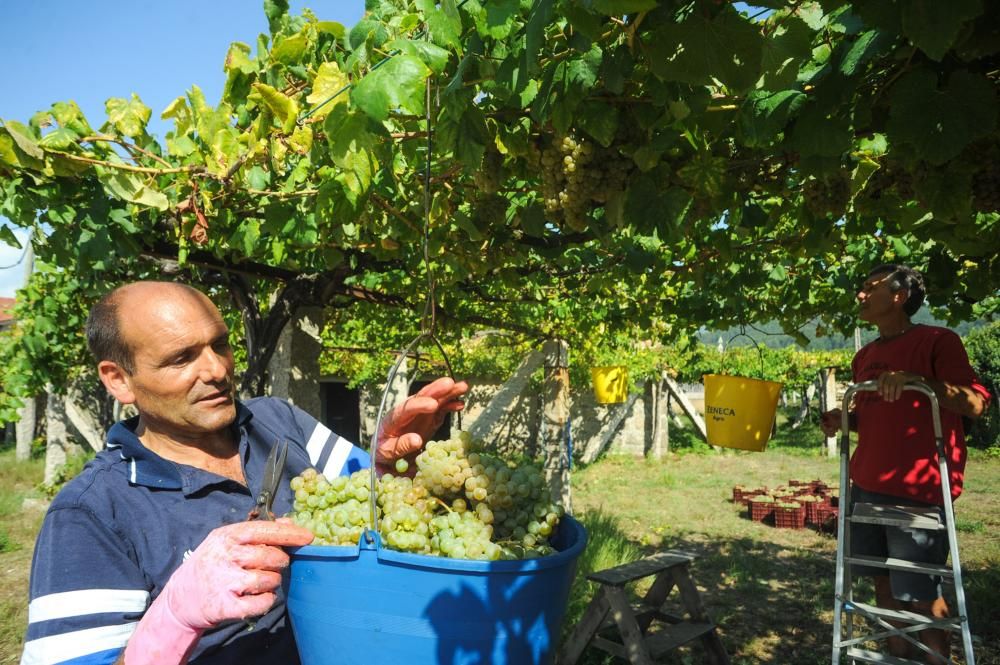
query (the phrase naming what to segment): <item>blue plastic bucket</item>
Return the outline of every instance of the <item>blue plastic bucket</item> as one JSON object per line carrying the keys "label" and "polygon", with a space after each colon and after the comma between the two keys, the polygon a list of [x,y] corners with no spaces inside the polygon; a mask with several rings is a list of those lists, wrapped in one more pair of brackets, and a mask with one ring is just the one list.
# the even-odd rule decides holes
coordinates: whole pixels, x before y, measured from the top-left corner
{"label": "blue plastic bucket", "polygon": [[470,665],[474,663],[501,665],[541,665],[552,662],[558,647],[559,634],[578,558],[587,543],[587,533],[580,523],[566,515],[551,542],[558,552],[541,558],[511,561],[475,561],[409,554],[381,548],[377,542],[354,547],[308,546],[292,552],[287,606],[303,665],[337,665],[363,662],[367,665]]}

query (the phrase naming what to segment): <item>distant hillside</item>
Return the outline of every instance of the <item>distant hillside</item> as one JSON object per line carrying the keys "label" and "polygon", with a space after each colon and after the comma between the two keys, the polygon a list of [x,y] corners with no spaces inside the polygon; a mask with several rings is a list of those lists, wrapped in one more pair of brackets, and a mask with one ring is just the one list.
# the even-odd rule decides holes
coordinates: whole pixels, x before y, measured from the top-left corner
{"label": "distant hillside", "polygon": [[[818,351],[854,347],[854,330],[819,337],[815,335],[816,324],[807,324],[801,330],[810,340],[805,349]],[[780,325],[776,322],[770,322],[766,324],[747,327],[746,334],[759,344],[772,348],[782,348],[796,344],[793,338],[783,333]],[[740,330],[735,327],[725,330],[703,330],[698,333],[698,337],[701,342],[708,345],[727,344]],[[990,321],[972,321],[959,324],[950,328],[963,337],[971,330],[986,325]],[[935,325],[947,326],[945,322],[934,317],[926,310],[922,309],[913,318],[914,322]],[[860,329],[861,343],[865,344],[875,339],[877,334],[873,327],[867,326]],[[752,344],[742,336],[732,340],[733,346],[748,346]]]}

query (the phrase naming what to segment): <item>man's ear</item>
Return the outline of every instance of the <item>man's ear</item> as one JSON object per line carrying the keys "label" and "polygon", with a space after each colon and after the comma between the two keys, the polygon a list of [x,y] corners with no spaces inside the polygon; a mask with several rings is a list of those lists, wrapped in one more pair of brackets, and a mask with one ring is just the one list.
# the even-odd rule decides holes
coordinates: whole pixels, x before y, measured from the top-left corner
{"label": "man's ear", "polygon": [[98,373],[101,380],[110,395],[122,404],[130,404],[135,402],[135,396],[131,388],[130,375],[117,364],[111,361],[106,360],[98,362]]}

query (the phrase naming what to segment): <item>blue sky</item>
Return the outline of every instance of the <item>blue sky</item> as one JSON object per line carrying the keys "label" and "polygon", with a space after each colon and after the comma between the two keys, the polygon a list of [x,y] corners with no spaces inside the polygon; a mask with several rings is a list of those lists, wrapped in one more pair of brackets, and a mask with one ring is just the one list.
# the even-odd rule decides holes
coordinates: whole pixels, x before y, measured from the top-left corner
{"label": "blue sky", "polygon": [[[130,96],[134,91],[153,111],[149,131],[161,139],[169,126],[158,118],[160,113],[172,100],[196,83],[210,101],[217,102],[225,80],[222,64],[230,43],[237,40],[255,46],[257,35],[268,30],[260,0],[33,0],[5,3],[3,15],[4,30],[0,45],[0,118],[27,121],[36,111],[48,109],[55,101],[76,100],[94,127],[102,125],[105,99]],[[363,16],[364,0],[290,0],[293,14],[307,6],[322,20],[339,21],[350,28]],[[15,265],[22,252],[0,242],[0,296],[12,297],[25,278],[23,266]]]}

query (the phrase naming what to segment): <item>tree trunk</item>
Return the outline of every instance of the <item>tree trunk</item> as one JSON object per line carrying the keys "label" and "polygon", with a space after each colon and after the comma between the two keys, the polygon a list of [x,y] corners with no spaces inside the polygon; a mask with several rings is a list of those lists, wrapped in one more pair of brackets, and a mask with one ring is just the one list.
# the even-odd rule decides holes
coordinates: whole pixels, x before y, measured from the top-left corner
{"label": "tree trunk", "polygon": [[31,454],[31,447],[35,434],[37,422],[37,398],[31,397],[25,400],[23,406],[18,410],[19,418],[16,424],[16,449],[15,456],[17,461],[24,461],[29,459]]}
{"label": "tree trunk", "polygon": [[568,345],[563,340],[549,340],[544,345],[543,352],[545,357],[544,403],[541,432],[544,457],[544,471],[553,498],[561,503],[567,511],[571,513],[571,497],[569,475],[569,461],[566,440],[566,424],[569,418],[569,396]]}
{"label": "tree trunk", "polygon": [[[835,368],[823,368],[819,372],[821,386],[820,395],[820,407],[822,413],[838,407],[836,400],[836,391]],[[829,458],[837,457],[839,453],[837,444],[838,436],[825,437],[825,447]]]}

